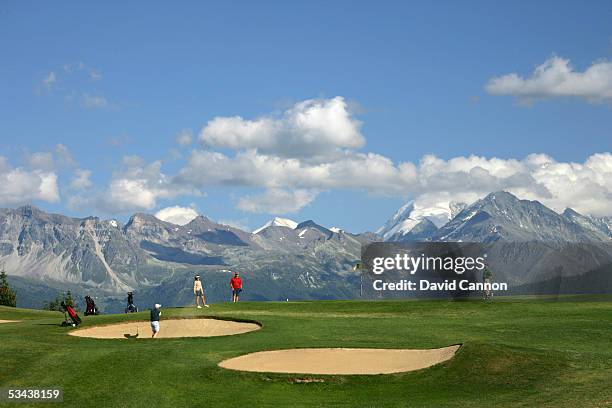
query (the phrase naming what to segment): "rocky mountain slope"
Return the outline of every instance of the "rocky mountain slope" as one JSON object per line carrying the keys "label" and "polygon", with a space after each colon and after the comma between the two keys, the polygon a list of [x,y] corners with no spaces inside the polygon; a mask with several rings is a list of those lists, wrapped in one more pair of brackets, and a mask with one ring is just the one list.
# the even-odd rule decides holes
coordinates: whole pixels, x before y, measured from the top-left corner
{"label": "rocky mountain slope", "polygon": [[[290,297],[295,299],[353,297],[357,288],[350,285],[353,263],[359,258],[361,241],[350,234],[334,232],[311,221],[303,222],[293,228],[271,225],[255,234],[215,222],[201,215],[183,226],[162,221],[149,214],[134,214],[124,226],[116,220],[102,220],[92,217],[81,219],[46,213],[32,206],[0,210],[0,264],[24,291],[28,291],[28,281],[39,293],[47,293],[39,285],[58,290],[70,288],[78,294],[92,293],[98,295],[102,302],[120,298],[130,289],[153,298],[161,296],[172,304],[189,300],[193,275],[200,274],[211,284],[207,286],[211,300],[225,299],[231,270],[240,270],[251,287],[245,294],[247,299],[278,300]],[[116,303],[112,310],[119,310],[122,306]],[[168,288],[181,288],[175,293]]]}
{"label": "rocky mountain slope", "polygon": [[536,201],[521,200],[508,192],[495,192],[469,205],[456,205],[448,211],[455,216],[439,227],[420,210],[415,213],[412,203],[403,207],[376,233],[352,234],[339,229],[328,229],[311,220],[299,223],[277,218],[251,233],[199,216],[182,226],[162,221],[149,214],[134,214],[124,226],[120,221],[95,218],[73,218],[44,212],[32,206],[0,210],[0,268],[5,269],[21,294],[22,306],[40,306],[51,293],[71,289],[79,296],[90,293],[111,311],[122,310],[125,291],[134,290],[146,305],[154,300],[176,305],[191,303],[193,275],[203,275],[210,301],[227,300],[227,282],[233,271],[240,271],[245,279],[245,299],[262,300],[352,298],[359,294],[359,275],[351,268],[360,257],[361,245],[376,241],[446,241],[479,242],[486,245],[498,278],[522,287],[528,292],[538,286],[547,288],[559,286],[559,279],[584,275],[582,286],[594,290],[599,282],[593,277],[605,274],[612,258],[611,218],[584,216],[569,208],[560,215]]}
{"label": "rocky mountain slope", "polygon": [[495,280],[509,283],[513,294],[605,293],[612,292],[612,236],[610,232],[610,218],[585,216],[569,208],[560,215],[537,201],[521,200],[508,192],[494,192],[463,208],[448,222],[440,228],[415,220],[411,206],[403,206],[382,229],[385,233],[386,240],[393,242],[420,241],[429,242],[474,242],[483,244],[483,253],[487,254],[489,268],[494,271]]}
{"label": "rocky mountain slope", "polygon": [[465,208],[432,236],[430,240],[447,241],[482,242],[486,243],[500,240],[515,242],[535,241],[552,242],[605,242],[610,239],[603,234],[586,227],[566,216],[557,213],[537,201],[521,200],[509,193],[503,191],[490,194]]}

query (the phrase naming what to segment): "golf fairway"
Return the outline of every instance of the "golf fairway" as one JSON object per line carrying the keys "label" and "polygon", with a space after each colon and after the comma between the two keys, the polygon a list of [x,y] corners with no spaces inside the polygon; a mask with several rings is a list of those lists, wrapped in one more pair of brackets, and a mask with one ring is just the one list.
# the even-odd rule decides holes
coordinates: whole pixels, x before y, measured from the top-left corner
{"label": "golf fairway", "polygon": [[[520,299],[497,300],[491,303],[476,301],[387,301],[381,302],[343,301],[216,304],[207,310],[188,308],[165,309],[161,322],[163,330],[165,320],[210,316],[261,322],[262,329],[234,336],[148,339],[138,341],[76,337],[68,334],[76,329],[59,327],[64,315],[59,313],[0,307],[0,320],[22,320],[19,324],[0,324],[0,387],[60,387],[64,392],[64,402],[44,406],[79,407],[87,406],[160,407],[237,407],[241,406],[344,407],[366,406],[385,407],[462,407],[483,406],[516,407],[603,407],[612,402],[612,303],[605,297],[568,297],[559,301]],[[461,348],[451,359],[417,371],[376,375],[340,375],[261,373],[230,370],[217,366],[222,361],[256,352],[302,348],[411,349],[435,349],[463,343]],[[147,312],[137,314],[87,316],[78,330],[96,326],[146,320]],[[20,407],[41,405],[23,403]]]}

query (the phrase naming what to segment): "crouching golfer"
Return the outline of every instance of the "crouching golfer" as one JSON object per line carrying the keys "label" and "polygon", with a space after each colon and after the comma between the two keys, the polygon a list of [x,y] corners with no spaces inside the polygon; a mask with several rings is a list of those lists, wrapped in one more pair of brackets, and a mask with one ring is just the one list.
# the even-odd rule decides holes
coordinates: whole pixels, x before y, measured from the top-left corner
{"label": "crouching golfer", "polygon": [[196,298],[196,304],[197,308],[201,308],[200,303],[200,299],[204,307],[208,307],[210,306],[206,303],[201,280],[199,275],[197,275],[194,279],[194,286],[193,290]]}
{"label": "crouching golfer", "polygon": [[160,323],[161,309],[160,311],[161,305],[159,304],[155,304],[153,309],[152,307],[150,315],[152,334],[152,338],[156,337],[160,330]]}
{"label": "crouching golfer", "polygon": [[237,302],[239,301],[239,296],[242,290],[242,281],[240,277],[238,272],[235,272],[233,279],[232,277],[230,281],[230,285],[232,292],[232,302],[236,303]]}

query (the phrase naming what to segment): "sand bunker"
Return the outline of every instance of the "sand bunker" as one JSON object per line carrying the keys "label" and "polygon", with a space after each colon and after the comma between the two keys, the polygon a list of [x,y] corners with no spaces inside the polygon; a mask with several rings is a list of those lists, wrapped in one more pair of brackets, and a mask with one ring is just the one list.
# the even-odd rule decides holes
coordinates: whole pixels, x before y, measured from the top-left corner
{"label": "sand bunker", "polygon": [[0,324],[5,323],[16,323],[20,321],[18,320],[0,320]]}
{"label": "sand bunker", "polygon": [[254,372],[309,374],[331,374],[339,375],[362,374],[386,374],[410,371],[421,369],[449,360],[454,356],[460,345],[455,345],[444,348],[418,350],[414,349],[364,349],[342,348],[319,348],[293,349],[257,352],[222,361],[219,366],[227,369]]}
{"label": "sand bunker", "polygon": [[[200,318],[198,319],[185,319],[163,320],[160,323],[161,328],[159,333],[156,338],[205,337],[232,335],[241,334],[260,329],[260,326],[254,323],[250,323],[206,318]],[[137,336],[139,338],[150,338],[152,334],[150,323],[146,321],[133,322],[98,326],[71,331],[69,334],[74,336],[107,339],[133,338]]]}

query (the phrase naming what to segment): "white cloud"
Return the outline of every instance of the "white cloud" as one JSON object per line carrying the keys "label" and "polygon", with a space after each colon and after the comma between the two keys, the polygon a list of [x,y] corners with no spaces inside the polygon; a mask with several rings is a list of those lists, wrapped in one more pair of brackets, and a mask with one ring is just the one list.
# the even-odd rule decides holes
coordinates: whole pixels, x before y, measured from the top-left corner
{"label": "white cloud", "polygon": [[[309,119],[311,107],[316,111],[329,109],[347,112],[342,97],[325,101],[307,101],[296,104],[278,119],[265,118],[252,121],[239,120],[237,129],[267,127],[272,130],[272,137],[260,130],[232,131],[201,135],[207,144],[236,150],[225,152],[197,149],[192,151],[184,166],[174,176],[161,173],[161,160],[148,164],[138,157],[124,157],[124,168],[114,174],[106,189],[100,189],[100,194],[75,196],[71,200],[71,205],[93,207],[110,214],[157,208],[160,201],[183,195],[200,195],[202,190],[211,186],[262,188],[263,193],[244,196],[238,199],[236,208],[248,212],[281,214],[298,211],[315,200],[319,191],[346,190],[414,199],[417,210],[440,217],[449,211],[449,202],[471,202],[493,191],[506,190],[524,198],[536,199],[558,211],[571,207],[585,214],[612,215],[612,153],[593,154],[582,163],[558,162],[545,154],[533,154],[521,159],[504,159],[492,157],[462,156],[446,160],[427,154],[418,163],[394,161],[379,154],[356,151],[349,143],[330,139],[331,132],[317,142],[310,143],[311,129],[326,121]],[[289,146],[305,146],[309,155],[288,154]],[[75,173],[75,180],[89,180],[87,175]],[[358,134],[358,127],[348,115],[348,122]],[[358,141],[354,146],[361,146],[364,140],[359,133]],[[311,125],[293,125],[301,120]],[[288,137],[286,146],[280,134]],[[313,117],[326,116],[318,112]],[[227,140],[220,135],[231,135]]]}
{"label": "white cloud", "polygon": [[110,106],[108,100],[103,96],[96,96],[87,94],[83,94],[81,102],[84,107],[89,109],[102,108],[106,108]]}
{"label": "white cloud", "polygon": [[359,189],[381,194],[398,194],[417,181],[415,167],[412,163],[401,163],[397,166],[389,159],[383,156],[371,153],[366,154],[360,153],[344,152],[332,161],[313,163],[295,158],[285,158],[259,154],[254,149],[230,157],[218,152],[202,151],[194,151],[175,181],[198,187],[209,185],[245,186],[273,188],[314,188],[318,189],[339,188]]}
{"label": "white cloud", "polygon": [[57,181],[57,175],[53,172],[44,171],[36,169],[30,170],[19,168],[11,168],[6,159],[0,156],[0,205],[18,205],[28,203],[35,200],[39,200],[53,203],[60,201],[60,196]]}
{"label": "white cloud", "polygon": [[35,152],[26,154],[25,160],[30,168],[40,170],[51,171],[68,167],[72,167],[76,166],[76,162],[68,148],[62,144],[57,144],[53,152]]}
{"label": "white cloud", "polygon": [[156,207],[159,200],[172,198],[182,195],[201,195],[200,191],[190,187],[173,184],[161,170],[162,161],[157,161],[147,164],[139,156],[126,156],[123,160],[123,168],[114,174],[107,188],[99,190],[99,194],[77,195],[71,197],[69,205],[74,209],[94,208],[108,214],[114,214],[145,210],[150,210]]}
{"label": "white cloud", "polygon": [[52,89],[55,84],[57,80],[56,74],[52,71],[47,74],[43,80],[43,86],[48,90]]}
{"label": "white cloud", "polygon": [[48,152],[34,152],[36,153],[29,154],[27,158],[28,164],[31,168],[39,170],[50,171],[54,170],[55,166],[55,162],[52,153]]}
{"label": "white cloud", "polygon": [[445,161],[432,156],[425,156],[419,167],[419,188],[413,192],[415,202],[424,207],[433,207],[447,208],[451,201],[465,202],[469,203],[491,192],[505,190],[513,193],[521,198],[537,200],[557,211],[570,207],[584,214],[603,215],[612,215],[612,153],[600,153],[590,156],[584,163],[558,162],[545,154],[532,154],[521,160],[511,159],[485,158],[476,156],[458,157]]}
{"label": "white cloud", "polygon": [[90,180],[91,175],[91,171],[84,169],[76,169],[73,177],[70,184],[70,187],[76,190],[84,190],[89,189],[92,185],[91,178]]}
{"label": "white cloud", "polygon": [[163,221],[164,221],[179,225],[183,225],[187,224],[191,221],[198,216],[197,211],[192,208],[188,207],[174,206],[170,206],[162,209],[155,213],[155,217]]}
{"label": "white cloud", "polygon": [[248,120],[238,116],[228,117],[217,117],[210,121],[201,131],[199,139],[205,146],[235,149],[255,149],[262,154],[272,154],[285,157],[310,157],[330,154],[341,148],[360,148],[366,143],[360,132],[360,122],[353,118],[345,99],[339,96],[331,99],[315,99],[299,102],[278,117],[263,117],[253,120]]}
{"label": "white cloud", "polygon": [[[586,214],[612,215],[612,155],[608,153],[595,154],[582,163],[568,163],[558,162],[546,155],[536,154],[520,159],[487,158],[478,156],[458,157],[444,160],[432,155],[424,156],[418,164],[407,162],[396,164],[386,157],[374,154],[346,153],[340,159],[330,162],[313,164],[306,161],[261,155],[253,151],[241,153],[232,158],[217,152],[195,151],[186,165],[173,180],[173,184],[191,186],[198,189],[210,185],[259,187],[269,189],[263,196],[249,196],[240,201],[238,207],[243,210],[253,212],[265,212],[264,208],[286,207],[285,212],[295,211],[302,207],[290,199],[288,205],[277,204],[274,200],[282,201],[279,191],[287,193],[282,199],[289,198],[287,190],[313,191],[339,189],[364,191],[368,193],[409,197],[413,197],[419,206],[446,208],[447,212],[450,201],[471,202],[493,191],[506,190],[526,198],[537,199],[557,210],[562,210],[566,205]],[[301,195],[302,203],[314,200],[314,196]]]}
{"label": "white cloud", "polygon": [[176,141],[178,145],[183,146],[187,146],[191,145],[192,141],[192,136],[191,131],[187,130],[182,130],[176,137]]}
{"label": "white cloud", "polygon": [[590,102],[612,102],[612,62],[608,61],[595,62],[583,72],[577,71],[572,67],[569,60],[555,56],[535,68],[531,76],[526,78],[514,73],[492,78],[485,87],[488,93],[495,95],[511,95],[517,97],[520,101],[528,103],[540,99],[560,97],[574,97],[586,100]]}
{"label": "white cloud", "polygon": [[317,193],[313,191],[300,189],[291,191],[276,189],[270,189],[261,194],[246,196],[241,198],[238,203],[237,208],[247,212],[260,213],[280,214],[293,213],[298,211],[312,202],[316,197]]}

